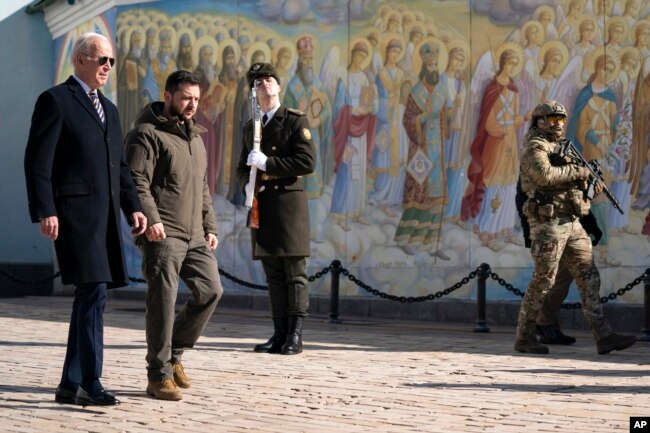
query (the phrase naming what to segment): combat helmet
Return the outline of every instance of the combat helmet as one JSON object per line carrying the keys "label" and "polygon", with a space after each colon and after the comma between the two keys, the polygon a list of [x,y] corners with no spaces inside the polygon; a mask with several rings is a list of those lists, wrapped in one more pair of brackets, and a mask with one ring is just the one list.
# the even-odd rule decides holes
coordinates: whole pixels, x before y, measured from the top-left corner
{"label": "combat helmet", "polygon": [[533,124],[536,124],[537,119],[541,117],[552,116],[552,115],[559,116],[567,117],[567,113],[566,109],[564,105],[555,100],[547,100],[537,105],[533,110],[531,117]]}

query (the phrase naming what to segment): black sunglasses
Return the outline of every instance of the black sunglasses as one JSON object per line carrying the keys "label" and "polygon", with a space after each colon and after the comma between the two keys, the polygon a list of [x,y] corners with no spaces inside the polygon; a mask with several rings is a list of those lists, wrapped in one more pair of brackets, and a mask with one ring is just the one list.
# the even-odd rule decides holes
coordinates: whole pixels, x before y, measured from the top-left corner
{"label": "black sunglasses", "polygon": [[107,63],[105,62],[109,62],[112,68],[115,64],[115,58],[110,57],[106,56],[98,57],[91,56],[84,53],[80,53],[87,57],[93,60],[96,60],[101,67]]}

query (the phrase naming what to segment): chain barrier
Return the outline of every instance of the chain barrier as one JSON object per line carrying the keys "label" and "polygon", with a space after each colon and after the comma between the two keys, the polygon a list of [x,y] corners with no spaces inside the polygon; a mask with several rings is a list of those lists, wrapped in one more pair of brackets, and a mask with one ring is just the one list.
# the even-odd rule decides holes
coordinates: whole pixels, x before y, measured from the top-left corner
{"label": "chain barrier", "polygon": [[[422,296],[414,297],[398,296],[389,294],[373,288],[359,279],[347,269],[341,266],[339,261],[335,260],[328,266],[308,277],[308,281],[312,282],[325,276],[336,267],[340,273],[358,286],[374,296],[397,302],[410,303],[429,301],[440,298],[449,294],[467,284],[479,274],[481,267],[477,268],[452,286],[438,292]],[[600,298],[600,303],[606,303],[624,294],[643,282],[648,270],[645,272],[624,287]],[[60,276],[60,271],[49,277],[33,280],[28,280],[17,277],[0,268],[0,273],[7,278],[19,283],[32,285],[46,283]],[[219,273],[226,278],[242,286],[258,290],[268,290],[268,286],[251,283],[236,277],[220,268]],[[513,286],[498,275],[490,270],[487,275],[507,290],[520,297],[524,296],[525,292]],[[570,309],[581,309],[581,303],[563,303],[561,308]],[[129,277],[130,282],[145,283],[143,278]]]}
{"label": "chain barrier", "polygon": [[[630,283],[626,284],[626,286],[613,292],[608,295],[600,297],[600,302],[604,304],[611,300],[613,300],[631,290],[645,280],[645,276],[650,272],[647,269],[646,271]],[[489,273],[490,277],[507,290],[522,298],[526,293],[508,283],[495,272],[490,271]],[[582,308],[581,302],[576,302],[574,303],[563,303],[561,308],[568,309],[578,309]]]}
{"label": "chain barrier", "polygon": [[17,277],[11,274],[5,270],[0,268],[0,274],[13,281],[18,283],[30,285],[36,285],[44,283],[51,281],[60,276],[60,272],[58,272],[53,275],[39,279],[33,280],[28,280]]}
{"label": "chain barrier", "polygon": [[370,293],[376,296],[393,301],[405,303],[411,303],[428,301],[440,298],[447,295],[468,283],[471,279],[475,278],[480,268],[478,268],[474,271],[470,272],[467,277],[464,278],[450,287],[432,294],[424,296],[413,297],[397,296],[389,294],[373,288],[370,286],[364,283],[349,272],[346,268],[342,268],[341,273],[358,286]]}

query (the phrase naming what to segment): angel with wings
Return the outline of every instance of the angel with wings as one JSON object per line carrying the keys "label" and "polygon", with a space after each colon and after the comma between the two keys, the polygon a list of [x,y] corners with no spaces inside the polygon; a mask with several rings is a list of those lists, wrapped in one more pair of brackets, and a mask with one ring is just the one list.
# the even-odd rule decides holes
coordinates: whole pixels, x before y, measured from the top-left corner
{"label": "angel with wings", "polygon": [[338,79],[334,107],[333,140],[334,144],[335,180],[331,206],[330,217],[346,231],[351,230],[346,220],[351,219],[363,224],[370,224],[364,215],[367,198],[366,194],[367,164],[375,143],[377,103],[376,84],[369,82],[366,72],[370,62],[372,49],[367,38],[355,38],[350,41],[350,62],[347,75],[343,75]]}
{"label": "angel with wings", "polygon": [[517,137],[517,132],[525,124],[525,117],[519,114],[519,90],[514,80],[523,66],[523,50],[519,45],[512,42],[506,42],[496,52],[498,68],[491,77],[486,72],[491,66],[491,51],[479,61],[472,88],[472,100],[480,99],[480,110],[475,118],[478,122],[475,129],[476,133],[471,145],[471,161],[467,171],[468,183],[461,207],[461,220],[466,221],[473,220],[473,230],[485,245],[496,251],[504,247],[504,239],[515,244],[521,244],[512,236],[516,220],[515,198],[519,159]]}
{"label": "angel with wings", "polygon": [[611,191],[618,198],[625,213],[622,215],[612,206],[609,211],[609,223],[611,229],[623,232],[629,232],[628,216],[631,200],[631,183],[628,181],[632,142],[634,134],[633,109],[633,96],[641,64],[640,54],[635,47],[625,47],[620,52],[621,71],[618,78],[614,81],[612,86],[617,96],[617,104],[619,108],[619,116],[620,120],[617,126],[613,145],[610,148],[605,161],[612,174]]}
{"label": "angel with wings", "polygon": [[[579,93],[575,101],[574,109],[567,128],[567,138],[572,141],[581,152],[586,160],[597,160],[601,162],[606,180],[611,179],[611,173],[604,162],[614,140],[619,120],[616,96],[610,85],[618,76],[620,69],[620,63],[616,54],[606,51],[604,46],[585,57],[584,69],[591,73],[587,84]],[[620,265],[619,261],[607,256],[608,232],[608,208],[610,204],[605,198],[597,197],[592,204],[591,209],[604,235],[595,249],[600,252],[600,258],[604,263],[614,266]]]}
{"label": "angel with wings", "polygon": [[463,39],[453,39],[447,45],[449,53],[449,60],[447,68],[441,75],[441,82],[447,91],[447,97],[446,106],[448,114],[445,129],[447,133],[444,139],[445,146],[444,151],[447,182],[447,194],[448,198],[443,217],[446,220],[459,223],[462,197],[466,186],[465,172],[467,163],[467,153],[469,146],[468,140],[464,139],[463,129],[467,129],[465,123],[469,116],[469,104],[467,100],[467,70],[471,52],[468,44]]}
{"label": "angel with wings", "polygon": [[[638,210],[650,209],[650,122],[647,121],[650,117],[650,59],[646,59],[641,68],[634,92],[633,125],[633,135],[631,157],[628,165],[631,188],[630,194],[635,200],[632,204],[632,208]],[[645,219],[641,232],[650,239],[650,210]]]}

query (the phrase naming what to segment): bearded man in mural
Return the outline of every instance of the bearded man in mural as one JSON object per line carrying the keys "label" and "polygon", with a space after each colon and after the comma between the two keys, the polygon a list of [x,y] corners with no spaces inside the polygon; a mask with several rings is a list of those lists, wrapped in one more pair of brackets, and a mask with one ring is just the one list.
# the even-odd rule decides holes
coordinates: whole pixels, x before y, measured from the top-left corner
{"label": "bearded man in mural", "polygon": [[409,139],[408,160],[403,197],[403,212],[395,234],[395,241],[409,255],[414,255],[418,249],[428,250],[431,256],[445,260],[450,259],[440,248],[440,240],[443,210],[447,199],[444,167],[442,118],[448,116],[445,104],[447,98],[447,89],[440,84],[439,69],[446,67],[448,53],[444,44],[438,40],[432,38],[424,40],[417,50],[421,63],[418,83],[414,85],[408,98],[403,121]]}
{"label": "bearded man in mural", "polygon": [[333,157],[331,143],[331,107],[327,95],[323,92],[321,84],[313,68],[313,51],[314,45],[311,36],[305,36],[298,39],[297,43],[298,63],[295,75],[289,82],[286,89],[283,103],[288,107],[294,108],[306,113],[313,142],[316,152],[316,170],[304,178],[305,188],[307,194],[310,218],[310,236],[312,240],[321,241],[321,226],[319,222],[318,203],[326,183],[326,173],[331,174],[333,163]]}
{"label": "bearded man in mural", "polygon": [[140,29],[136,28],[129,34],[129,49],[126,56],[120,64],[118,78],[118,104],[123,135],[130,130],[137,115],[140,109],[140,99],[139,94],[141,77],[144,77],[146,70],[141,60],[143,49],[143,35]]}
{"label": "bearded man in mural", "polygon": [[207,173],[216,179],[213,191],[224,196],[228,193],[230,177],[230,167],[233,162],[232,158],[238,155],[232,155],[231,139],[234,133],[234,118],[235,102],[238,78],[237,60],[239,55],[235,40],[226,40],[222,52],[222,65],[220,73],[208,92],[218,94],[221,105],[215,126],[216,134],[216,139],[214,144],[218,158],[213,166],[217,173]]}

